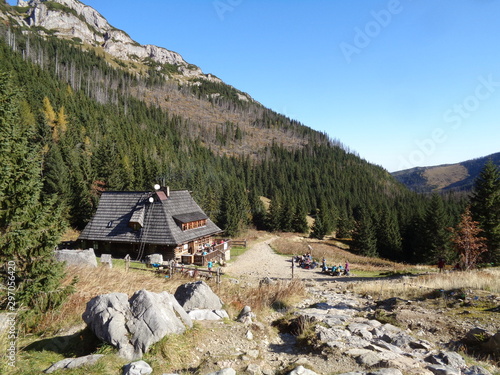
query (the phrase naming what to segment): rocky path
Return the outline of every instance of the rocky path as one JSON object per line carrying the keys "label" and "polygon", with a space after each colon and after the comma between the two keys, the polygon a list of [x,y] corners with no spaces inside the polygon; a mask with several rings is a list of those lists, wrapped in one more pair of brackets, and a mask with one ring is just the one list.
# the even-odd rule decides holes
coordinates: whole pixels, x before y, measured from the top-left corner
{"label": "rocky path", "polygon": [[[492,374],[479,366],[467,366],[461,355],[437,346],[412,332],[370,318],[374,308],[374,301],[350,293],[338,283],[339,279],[323,275],[319,269],[306,270],[295,267],[293,276],[304,280],[309,294],[296,308],[294,314],[304,322],[317,323],[314,328],[317,349],[314,354],[307,350],[303,351],[295,336],[283,332],[276,337],[264,337],[248,339],[248,333],[254,329],[250,326],[237,335],[234,329],[231,336],[219,338],[226,349],[232,347],[248,365],[245,372],[259,374],[273,374],[283,371],[287,368],[299,370],[289,374],[401,375],[430,375],[434,374],[455,375],[487,375]],[[252,282],[268,277],[272,279],[289,279],[292,275],[292,265],[291,258],[276,254],[270,246],[275,237],[269,237],[251,247],[227,267],[225,271],[229,275]],[[223,367],[245,368],[246,365],[237,360],[226,363],[218,363]],[[242,341],[243,332],[247,332],[247,338]],[[344,278],[348,283],[350,278]]]}

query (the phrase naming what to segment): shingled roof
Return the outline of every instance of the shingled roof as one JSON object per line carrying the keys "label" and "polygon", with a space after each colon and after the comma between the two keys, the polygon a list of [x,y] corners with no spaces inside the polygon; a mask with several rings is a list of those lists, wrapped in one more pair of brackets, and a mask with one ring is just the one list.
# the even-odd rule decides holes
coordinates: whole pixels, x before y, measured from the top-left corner
{"label": "shingled roof", "polygon": [[[164,199],[165,193],[161,191],[155,192],[103,192],[95,215],[82,232],[79,239],[84,240],[129,243],[146,243],[172,246],[187,243],[201,237],[209,236],[222,232],[199,207],[188,191],[183,190],[171,191],[168,197]],[[198,228],[184,230],[175,222],[187,222],[206,218],[206,225]],[[131,222],[143,224],[140,230],[135,230],[130,226]],[[149,202],[152,197],[154,202]]]}

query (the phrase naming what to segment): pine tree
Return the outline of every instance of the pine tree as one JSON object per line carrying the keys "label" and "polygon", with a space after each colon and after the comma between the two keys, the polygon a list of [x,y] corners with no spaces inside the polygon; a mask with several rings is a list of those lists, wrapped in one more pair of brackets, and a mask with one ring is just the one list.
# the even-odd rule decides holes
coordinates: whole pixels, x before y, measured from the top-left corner
{"label": "pine tree", "polygon": [[301,233],[306,233],[309,229],[305,210],[300,203],[297,203],[295,211],[293,217],[292,225],[292,229],[294,232]]}
{"label": "pine tree", "polygon": [[343,238],[351,238],[354,224],[353,223],[352,219],[351,219],[345,215],[341,215],[338,220],[336,238],[342,239]]}
{"label": "pine tree", "polygon": [[449,249],[450,241],[450,233],[447,228],[449,227],[449,220],[445,210],[442,198],[437,194],[433,194],[432,198],[428,205],[423,222],[421,235],[421,244],[422,248],[420,254],[418,254],[418,259],[425,262],[432,263],[441,258],[449,259],[450,255]]}
{"label": "pine tree", "polygon": [[379,256],[390,259],[402,259],[402,240],[398,223],[395,213],[386,208],[383,212],[379,221],[377,231],[377,244]]}
{"label": "pine tree", "polygon": [[220,212],[220,217],[218,223],[228,236],[235,236],[241,232],[245,228],[246,228],[250,220],[250,205],[248,201],[248,198],[243,188],[237,183],[230,183],[225,190],[225,196],[223,197]]}
{"label": "pine tree", "polygon": [[267,218],[267,226],[269,230],[273,232],[281,230],[281,219],[283,210],[283,206],[282,201],[280,194],[275,194],[270,203]]}
{"label": "pine tree", "polygon": [[326,236],[327,232],[327,227],[322,218],[321,215],[317,214],[313,225],[311,229],[310,237],[312,238],[316,238],[322,240]]}
{"label": "pine tree", "polygon": [[373,221],[372,217],[368,209],[362,208],[359,212],[359,217],[355,224],[353,235],[353,242],[352,246],[353,250],[357,251],[361,254],[367,256],[373,257],[378,256],[377,248],[376,231],[375,225]]}
{"label": "pine tree", "polygon": [[468,207],[462,216],[460,222],[453,231],[453,238],[452,236],[453,247],[459,257],[461,269],[466,270],[474,268],[477,264],[482,254],[487,251],[486,238],[479,236],[482,231],[477,222],[472,220],[470,209]]}
{"label": "pine tree", "polygon": [[486,257],[489,262],[500,263],[500,171],[493,161],[489,160],[480,173],[475,183],[473,195],[471,199],[472,206],[471,209],[473,219],[478,222],[484,232],[483,234],[486,239],[488,250]]}
{"label": "pine tree", "polygon": [[293,232],[293,217],[295,209],[293,198],[289,197],[283,200],[279,223],[280,231],[287,232]]}
{"label": "pine tree", "polygon": [[65,227],[61,209],[53,204],[53,200],[41,198],[42,187],[41,172],[41,156],[39,151],[31,142],[33,138],[33,131],[32,127],[20,121],[18,93],[14,90],[11,79],[4,73],[0,73],[0,234],[0,259],[2,263],[13,261],[16,266],[16,283],[18,287],[16,294],[18,304],[33,308],[37,311],[44,311],[58,304],[67,293],[68,289],[60,288],[60,282],[64,275],[64,265],[55,261],[53,252]]}

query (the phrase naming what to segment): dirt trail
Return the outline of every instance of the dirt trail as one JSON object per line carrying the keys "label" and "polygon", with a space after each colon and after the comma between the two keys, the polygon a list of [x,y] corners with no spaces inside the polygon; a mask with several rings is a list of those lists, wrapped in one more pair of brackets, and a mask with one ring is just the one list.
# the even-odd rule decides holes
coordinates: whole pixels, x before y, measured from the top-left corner
{"label": "dirt trail", "polygon": [[[235,277],[255,279],[262,279],[266,277],[286,279],[290,279],[292,275],[292,266],[291,257],[277,254],[271,248],[270,244],[279,237],[273,236],[255,244],[254,244],[227,266],[225,270],[226,273]],[[325,275],[320,273],[320,267],[313,270],[302,269],[298,267],[294,267],[294,277],[305,279],[312,279],[325,278]]]}

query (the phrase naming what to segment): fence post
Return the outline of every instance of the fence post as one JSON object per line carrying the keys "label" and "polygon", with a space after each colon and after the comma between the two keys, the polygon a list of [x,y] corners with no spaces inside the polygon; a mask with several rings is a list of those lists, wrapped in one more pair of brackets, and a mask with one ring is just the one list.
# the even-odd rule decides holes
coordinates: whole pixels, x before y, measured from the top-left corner
{"label": "fence post", "polygon": [[294,258],[293,256],[291,260],[292,262],[292,267],[291,265],[292,271],[292,280],[294,277],[294,271],[295,265]]}
{"label": "fence post", "polygon": [[129,254],[127,254],[124,259],[125,259],[125,264],[126,272],[128,272],[130,265],[131,258]]}
{"label": "fence post", "polygon": [[216,281],[219,285],[221,281],[220,276],[220,268],[221,267],[217,268],[216,279]]}

